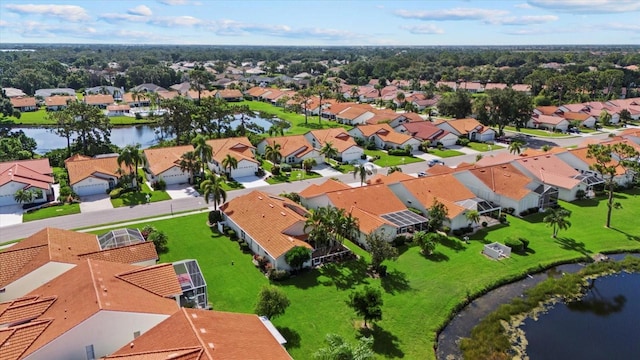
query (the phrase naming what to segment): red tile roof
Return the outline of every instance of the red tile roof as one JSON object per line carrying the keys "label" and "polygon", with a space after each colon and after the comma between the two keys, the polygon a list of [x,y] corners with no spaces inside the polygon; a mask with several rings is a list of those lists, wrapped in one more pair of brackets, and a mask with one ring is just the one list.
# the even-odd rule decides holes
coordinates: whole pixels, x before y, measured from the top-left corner
{"label": "red tile roof", "polygon": [[0,187],[12,181],[19,183],[24,184],[24,188],[34,187],[45,190],[48,190],[54,181],[53,177],[51,175],[53,171],[49,164],[49,160],[45,158],[44,159],[30,160],[23,160],[0,163]]}
{"label": "red tile roof", "polygon": [[[65,160],[65,165],[69,175],[69,182],[71,186],[83,180],[96,174],[103,174],[119,178],[120,176],[117,171],[120,166],[117,160],[117,156],[110,157],[98,158],[76,157]],[[126,172],[130,171],[122,164]]]}
{"label": "red tile roof", "polygon": [[74,96],[54,95],[55,96],[46,97],[45,99],[45,103],[47,107],[54,106],[66,106],[69,101],[75,101],[78,99]]}
{"label": "red tile roof", "polygon": [[152,174],[156,176],[170,169],[175,166],[179,166],[181,157],[187,152],[195,150],[192,145],[186,145],[182,146],[178,146],[157,148],[149,148],[142,151],[147,161],[147,163]]}
{"label": "red tile roof", "polygon": [[247,137],[233,137],[231,138],[227,138],[208,140],[205,142],[212,147],[213,153],[213,158],[217,163],[221,164],[228,154],[239,160],[245,160],[256,163],[254,154],[255,148],[251,143]]}
{"label": "red tile roof", "polygon": [[346,190],[351,188],[350,186],[341,182],[331,179],[329,179],[324,182],[318,185],[316,184],[312,184],[300,192],[299,195],[304,198],[311,198],[320,195],[322,195],[328,192],[339,190]]}
{"label": "red tile roof", "polygon": [[319,141],[315,148],[322,148],[325,144],[330,142],[335,149],[340,153],[341,153],[350,148],[357,145],[354,139],[349,134],[345,129],[341,128],[332,128],[328,129],[318,130],[313,130],[309,132]]}
{"label": "red tile roof", "polygon": [[[181,310],[120,349],[105,359],[176,359],[173,354],[179,359],[213,360],[218,359],[261,359],[268,360],[291,359],[291,357],[272,335],[262,322],[257,315],[201,310],[182,308]],[[160,354],[170,353],[170,357],[161,357]]]}
{"label": "red tile roof", "polygon": [[281,148],[280,152],[284,158],[291,156],[301,157],[314,150],[311,145],[303,135],[289,135],[291,136],[270,137],[264,140],[270,145],[273,146],[274,143],[280,144]]}
{"label": "red tile roof", "polygon": [[93,95],[85,95],[83,100],[86,104],[93,105],[113,104],[115,101],[112,95],[99,94],[95,94]]}
{"label": "red tile roof", "polygon": [[334,206],[348,211],[353,206],[361,209],[376,215],[381,215],[408,209],[386,185],[371,185],[330,192],[326,194]]}
{"label": "red tile roof", "polygon": [[446,206],[449,219],[453,218],[466,210],[464,207],[456,204],[456,202],[476,198],[475,194],[471,191],[451,174],[443,174],[430,176],[403,181],[402,184],[424,207],[428,208],[432,206],[435,200],[437,200]]}
{"label": "red tile roof", "polygon": [[539,180],[545,183],[558,187],[566,189],[571,189],[578,185],[581,182],[573,177],[580,175],[577,171],[559,158],[552,154],[546,154],[548,155],[532,156],[515,160],[519,165],[526,169]]}
{"label": "red tile roof", "polygon": [[494,192],[512,199],[520,200],[532,192],[526,186],[533,181],[510,164],[501,164],[501,165],[473,168],[468,170]]}
{"label": "red tile roof", "polygon": [[37,106],[35,97],[13,97],[9,99],[11,103],[14,108],[31,107],[35,107]]}

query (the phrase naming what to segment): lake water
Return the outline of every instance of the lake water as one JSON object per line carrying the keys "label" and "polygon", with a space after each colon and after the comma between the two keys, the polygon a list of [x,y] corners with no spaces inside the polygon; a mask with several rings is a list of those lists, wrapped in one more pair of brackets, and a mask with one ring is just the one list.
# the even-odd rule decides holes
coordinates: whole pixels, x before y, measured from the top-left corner
{"label": "lake water", "polygon": [[[127,145],[139,143],[143,149],[157,144],[161,135],[156,127],[140,125],[140,126],[118,127],[112,128],[110,138],[111,142],[119,147],[123,147]],[[57,135],[51,131],[51,128],[41,128],[22,127],[14,129],[24,131],[27,136],[36,139],[37,146],[36,153],[43,154],[53,149],[66,148],[66,139]],[[252,117],[244,121],[254,123],[264,128],[266,132],[271,127],[272,123],[266,119],[258,117]],[[240,116],[236,115],[234,120],[230,123],[232,128],[237,128],[240,124]]]}
{"label": "lake water", "polygon": [[578,359],[582,360],[619,359],[640,359],[640,274],[630,274],[623,273],[599,278],[592,282],[592,287],[582,300],[567,304],[557,304],[537,320],[527,319],[521,328],[525,331],[528,343],[527,352],[531,360],[542,359]]}

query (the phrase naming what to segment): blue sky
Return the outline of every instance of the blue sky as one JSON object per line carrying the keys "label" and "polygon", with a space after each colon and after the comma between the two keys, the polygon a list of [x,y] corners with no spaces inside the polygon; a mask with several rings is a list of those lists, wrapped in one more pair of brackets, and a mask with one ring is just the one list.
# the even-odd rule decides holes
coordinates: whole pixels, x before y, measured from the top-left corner
{"label": "blue sky", "polygon": [[550,0],[454,1],[416,0],[412,1],[340,0],[311,1],[303,0],[274,1],[270,0],[158,0],[154,1],[118,0],[51,1],[4,0],[0,6],[0,42],[6,43],[74,43],[161,44],[264,45],[312,45],[316,46],[373,45],[475,45],[640,44],[640,0]]}

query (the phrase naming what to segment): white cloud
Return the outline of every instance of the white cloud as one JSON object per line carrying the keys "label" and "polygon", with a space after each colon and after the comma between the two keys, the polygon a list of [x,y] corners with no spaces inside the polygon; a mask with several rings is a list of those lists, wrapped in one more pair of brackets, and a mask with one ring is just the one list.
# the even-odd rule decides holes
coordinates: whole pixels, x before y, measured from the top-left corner
{"label": "white cloud", "polygon": [[153,19],[150,22],[156,25],[166,27],[180,27],[182,26],[187,27],[191,27],[204,24],[203,20],[190,16],[177,16],[175,17],[164,17]]}
{"label": "white cloud", "polygon": [[90,17],[84,8],[74,5],[64,5],[44,4],[40,5],[34,4],[8,4],[4,6],[11,11],[25,15],[40,15],[57,17],[67,21],[76,22],[85,21],[90,19]]}
{"label": "white cloud", "polygon": [[522,26],[525,25],[542,24],[556,21],[559,19],[558,16],[552,15],[542,15],[538,16],[522,16],[516,17],[516,16],[497,18],[489,19],[485,22],[492,24],[497,25],[518,25]]}
{"label": "white cloud", "polygon": [[433,24],[423,24],[421,25],[415,25],[411,26],[407,25],[405,26],[401,26],[401,28],[408,31],[413,34],[421,35],[426,34],[444,34],[444,30],[440,28]]}
{"label": "white cloud", "polygon": [[498,10],[474,8],[456,8],[451,9],[428,11],[420,11],[398,10],[394,13],[402,18],[435,21],[460,20],[481,20],[493,18],[501,16],[505,16],[509,14],[509,12],[504,10]]}
{"label": "white cloud", "polygon": [[636,0],[528,0],[528,4],[536,7],[572,13],[615,13],[640,11],[640,1]]}
{"label": "white cloud", "polygon": [[152,15],[152,10],[148,7],[144,5],[139,5],[139,6],[132,8],[128,10],[128,14],[142,16],[147,16],[147,17]]}
{"label": "white cloud", "polygon": [[51,38],[58,38],[68,36],[76,38],[92,39],[100,35],[99,31],[94,27],[75,24],[50,24],[34,21],[26,21],[11,28],[16,33],[27,38],[36,38],[40,37]]}
{"label": "white cloud", "polygon": [[99,16],[99,19],[110,23],[127,22],[149,22],[149,17],[128,14],[112,13],[106,13]]}
{"label": "white cloud", "polygon": [[0,27],[9,27],[10,25],[7,21],[3,20],[0,19]]}
{"label": "white cloud", "polygon": [[636,24],[629,24],[613,23],[611,24],[607,24],[602,26],[602,28],[607,30],[622,31],[635,32],[640,33],[640,25]]}
{"label": "white cloud", "polygon": [[520,3],[522,4],[518,4],[514,5],[514,7],[522,9],[530,9],[533,7],[527,3]]}
{"label": "white cloud", "polygon": [[187,0],[159,0],[160,3],[171,6],[182,5],[186,5],[190,2]]}

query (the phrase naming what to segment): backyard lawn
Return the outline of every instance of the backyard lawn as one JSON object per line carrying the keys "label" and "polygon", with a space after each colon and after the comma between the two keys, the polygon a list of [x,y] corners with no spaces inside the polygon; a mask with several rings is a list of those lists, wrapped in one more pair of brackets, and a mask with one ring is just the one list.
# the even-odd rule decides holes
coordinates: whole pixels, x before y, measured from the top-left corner
{"label": "backyard lawn", "polygon": [[26,213],[23,214],[23,222],[33,221],[48,218],[68,215],[80,213],[80,207],[78,203],[74,203],[72,204],[62,204],[57,206],[53,206],[36,210],[32,212]]}
{"label": "backyard lawn", "polygon": [[[352,261],[336,265],[328,265],[276,284],[286,292],[292,303],[285,314],[273,321],[288,341],[287,348],[295,359],[305,359],[323,345],[323,340],[326,333],[337,333],[352,341],[360,334],[357,325],[362,322],[345,303],[351,291],[367,284],[381,288],[384,294],[383,317],[373,328],[375,351],[384,358],[435,359],[433,348],[437,331],[446,323],[450,313],[469,296],[506,281],[557,263],[574,260],[603,251],[640,250],[640,233],[634,223],[640,203],[639,190],[618,195],[616,200],[622,202],[623,210],[614,211],[611,229],[604,229],[606,206],[604,201],[589,200],[561,204],[572,212],[571,221],[573,225],[568,231],[560,231],[557,239],[551,238],[551,230],[541,222],[541,213],[522,219],[509,216],[510,225],[484,229],[471,236],[470,245],[453,239],[439,245],[433,256],[427,257],[420,254],[418,247],[401,247],[398,262],[387,262],[389,275],[381,279],[372,279],[366,275],[366,264],[364,260]],[[160,256],[163,263],[192,257],[198,260],[208,284],[209,298],[215,310],[252,312],[259,289],[269,281],[251,264],[251,256],[240,251],[238,244],[221,235],[213,234],[206,225],[207,213],[150,223],[169,235],[169,252]],[[498,262],[480,255],[484,242],[503,241],[507,236],[522,236],[530,240],[529,251]],[[358,249],[365,259],[368,255]]]}
{"label": "backyard lawn", "polygon": [[308,116],[306,124],[305,121],[305,116],[300,114],[284,111],[284,109],[265,102],[257,101],[244,101],[236,104],[241,105],[247,105],[252,111],[262,111],[262,112],[274,115],[279,118],[287,121],[291,123],[291,127],[285,130],[285,135],[294,135],[303,134],[311,130],[343,127],[347,129],[351,128],[350,126],[337,123],[323,118],[319,124],[318,120],[318,116]]}

